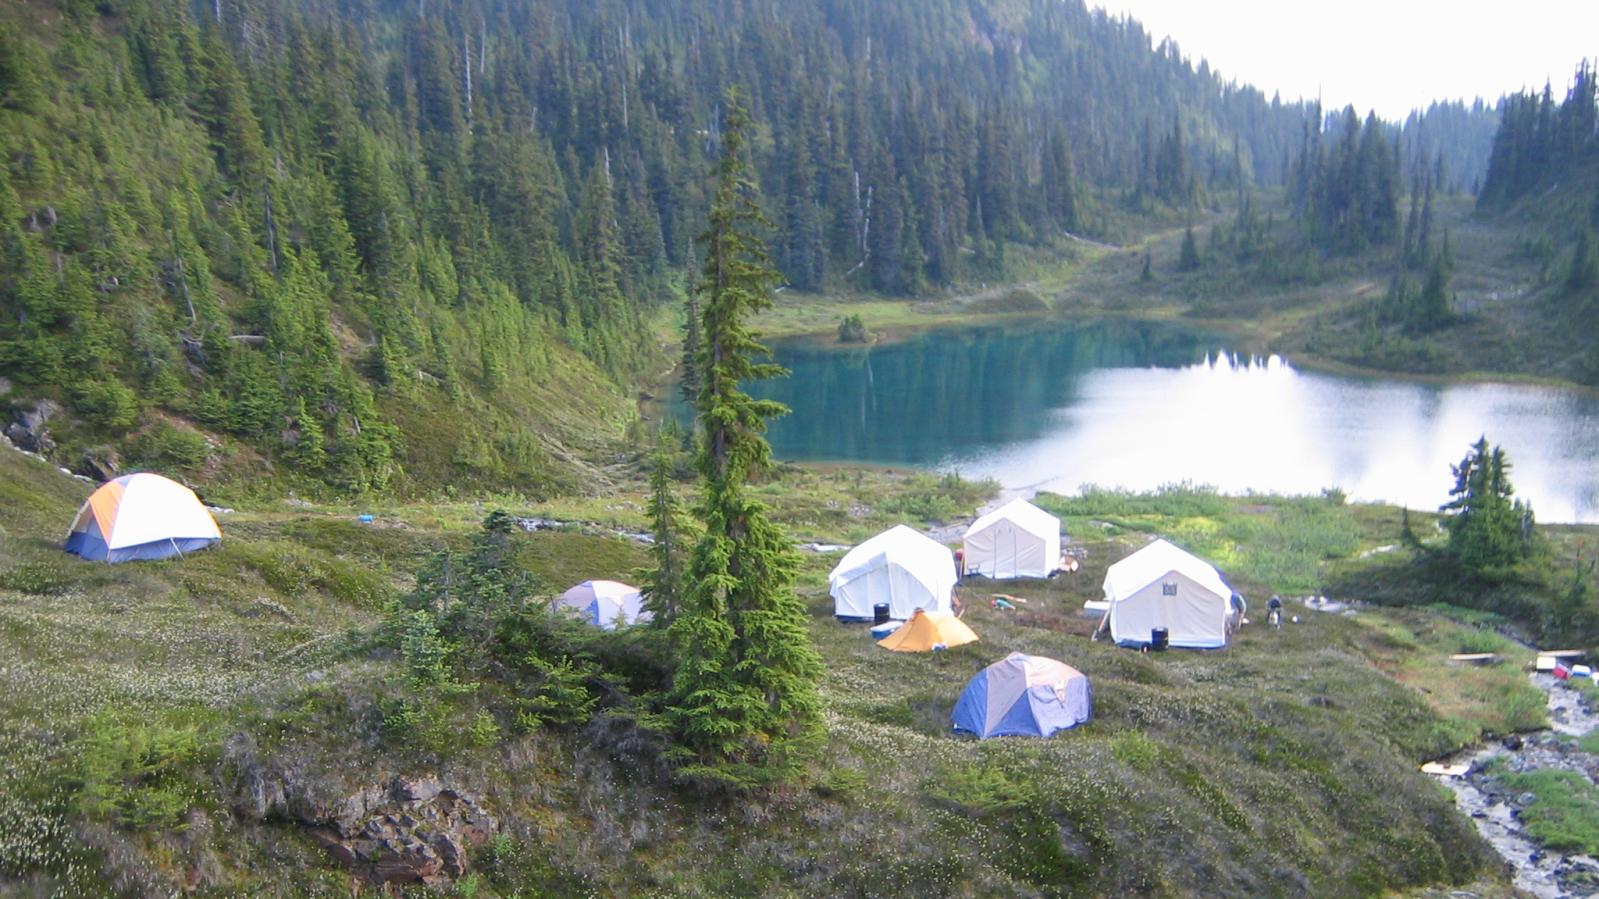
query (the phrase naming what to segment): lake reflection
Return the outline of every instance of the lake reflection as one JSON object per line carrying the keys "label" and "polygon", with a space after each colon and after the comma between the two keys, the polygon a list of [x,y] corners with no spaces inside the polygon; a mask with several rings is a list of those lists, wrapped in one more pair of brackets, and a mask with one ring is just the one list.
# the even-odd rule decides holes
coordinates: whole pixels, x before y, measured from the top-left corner
{"label": "lake reflection", "polygon": [[1073,492],[1085,483],[1145,490],[1181,480],[1213,485],[1226,492],[1314,493],[1335,485],[1355,499],[1381,500],[1428,510],[1447,500],[1450,470],[1481,433],[1505,447],[1513,464],[1512,480],[1543,521],[1599,521],[1599,400],[1574,391],[1504,384],[1441,386],[1300,372],[1278,359],[1241,359],[1217,350],[1218,339],[1148,323],[1110,323],[1075,329],[1051,325],[928,332],[891,346],[845,352],[801,343],[776,344],[777,360],[792,370],[792,378],[757,386],[752,392],[784,401],[794,411],[773,424],[769,435],[778,458],[863,461],[957,470],[969,477],[993,477],[1009,490]]}

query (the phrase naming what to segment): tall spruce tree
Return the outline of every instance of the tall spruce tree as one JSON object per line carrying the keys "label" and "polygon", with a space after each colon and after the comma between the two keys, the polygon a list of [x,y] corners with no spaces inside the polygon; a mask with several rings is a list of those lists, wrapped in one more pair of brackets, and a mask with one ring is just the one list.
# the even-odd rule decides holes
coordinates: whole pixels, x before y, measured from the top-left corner
{"label": "tall spruce tree", "polygon": [[1181,247],[1178,265],[1178,270],[1184,272],[1197,271],[1201,265],[1201,259],[1191,225],[1185,229],[1185,234]]}
{"label": "tall spruce tree", "polygon": [[685,544],[690,538],[690,524],[672,485],[674,458],[682,443],[681,435],[673,429],[662,428],[650,457],[650,515],[654,541],[650,550],[654,565],[643,574],[645,606],[652,614],[651,623],[657,627],[667,627],[677,614],[684,583]]}
{"label": "tall spruce tree", "polygon": [[1451,500],[1439,508],[1448,516],[1449,552],[1464,569],[1479,577],[1495,580],[1505,577],[1515,563],[1527,557],[1531,550],[1533,514],[1531,507],[1511,498],[1514,492],[1509,480],[1510,464],[1502,448],[1490,445],[1484,436],[1476,442],[1459,464],[1451,467],[1457,481],[1450,492]]}
{"label": "tall spruce tree", "polygon": [[697,404],[701,385],[701,373],[699,369],[698,357],[702,341],[700,332],[702,324],[697,292],[694,286],[689,286],[685,302],[685,317],[683,329],[682,372],[679,388],[684,401],[691,404]]}
{"label": "tall spruce tree", "polygon": [[701,235],[705,258],[698,294],[702,299],[702,344],[697,361],[702,380],[696,407],[701,433],[697,458],[703,493],[697,511],[706,528],[689,562],[681,610],[669,630],[679,655],[667,713],[695,774],[746,787],[791,776],[820,735],[817,687],[822,665],[807,632],[805,611],[792,587],[797,562],[788,537],[767,517],[764,505],[748,494],[745,481],[769,462],[770,448],[763,435],[767,420],[787,411],[777,402],[753,399],[740,389],[743,382],[782,375],[778,365],[754,361],[767,352],[744,322],[748,316],[771,305],[771,294],[779,279],[760,233],[771,227],[761,210],[747,153],[751,121],[736,90],[728,91],[714,197],[707,230]]}

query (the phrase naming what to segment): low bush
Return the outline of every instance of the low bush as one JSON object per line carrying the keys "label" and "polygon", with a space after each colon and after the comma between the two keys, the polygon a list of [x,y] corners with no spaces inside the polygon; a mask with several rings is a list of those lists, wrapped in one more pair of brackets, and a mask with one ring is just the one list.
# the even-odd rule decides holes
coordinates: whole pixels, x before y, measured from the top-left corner
{"label": "low bush", "polygon": [[293,545],[239,541],[223,541],[221,552],[224,557],[239,559],[256,570],[269,587],[287,596],[298,596],[313,590],[320,591],[335,599],[360,608],[372,609],[381,608],[392,595],[389,585],[380,575],[362,566]]}
{"label": "low bush", "polygon": [[177,427],[163,421],[156,424],[132,440],[130,447],[130,461],[141,467],[158,471],[194,473],[204,468],[210,458],[210,448],[204,435],[191,429]]}
{"label": "low bush", "polygon": [[867,329],[861,316],[857,314],[852,314],[844,317],[840,322],[838,329],[838,342],[843,343],[867,343],[871,338],[870,333]]}
{"label": "low bush", "polygon": [[200,800],[201,788],[191,774],[191,768],[210,748],[197,725],[155,720],[126,721],[107,714],[91,719],[81,740],[76,795],[79,808],[89,817],[132,829],[151,827],[165,828],[177,826],[185,812]]}

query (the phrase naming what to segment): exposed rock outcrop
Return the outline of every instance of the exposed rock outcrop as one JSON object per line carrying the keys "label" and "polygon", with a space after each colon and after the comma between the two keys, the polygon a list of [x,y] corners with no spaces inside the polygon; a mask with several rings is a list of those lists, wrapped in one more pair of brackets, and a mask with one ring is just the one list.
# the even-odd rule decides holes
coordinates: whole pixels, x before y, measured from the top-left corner
{"label": "exposed rock outcrop", "polygon": [[316,838],[333,859],[362,872],[378,883],[419,882],[433,884],[465,875],[469,869],[468,852],[488,842],[498,830],[498,821],[471,794],[446,787],[433,777],[395,777],[381,793],[379,804],[374,808],[372,789],[350,796],[340,814],[314,830]]}
{"label": "exposed rock outcrop", "polygon": [[55,443],[48,433],[47,423],[60,409],[59,405],[47,398],[39,401],[30,408],[17,408],[14,420],[6,426],[4,434],[16,447],[33,453],[46,454],[55,447]]}
{"label": "exposed rock outcrop", "polygon": [[434,775],[400,775],[350,791],[337,789],[331,781],[296,768],[268,767],[256,763],[252,741],[242,736],[230,741],[226,751],[236,775],[233,806],[238,813],[255,821],[288,820],[307,827],[331,858],[379,884],[421,883],[435,885],[467,874],[469,851],[490,841],[499,830],[499,822],[472,793],[447,785]]}
{"label": "exposed rock outcrop", "polygon": [[103,446],[89,449],[83,453],[73,471],[77,474],[102,482],[110,481],[120,474],[122,466],[121,456],[112,448]]}

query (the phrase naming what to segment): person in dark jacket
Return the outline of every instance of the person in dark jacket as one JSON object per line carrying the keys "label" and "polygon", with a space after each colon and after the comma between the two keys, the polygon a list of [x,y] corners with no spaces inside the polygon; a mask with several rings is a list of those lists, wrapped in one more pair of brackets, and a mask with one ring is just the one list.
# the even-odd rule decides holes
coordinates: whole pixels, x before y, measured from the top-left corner
{"label": "person in dark jacket", "polygon": [[1275,628],[1280,629],[1282,625],[1282,614],[1283,604],[1280,596],[1273,594],[1270,598],[1267,604],[1268,612],[1268,623]]}

